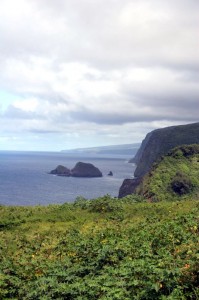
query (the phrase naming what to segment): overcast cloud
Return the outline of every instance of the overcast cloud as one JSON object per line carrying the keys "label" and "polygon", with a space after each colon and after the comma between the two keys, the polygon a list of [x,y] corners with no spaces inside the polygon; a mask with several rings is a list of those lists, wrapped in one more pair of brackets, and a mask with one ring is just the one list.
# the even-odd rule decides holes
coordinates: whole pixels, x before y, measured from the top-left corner
{"label": "overcast cloud", "polygon": [[199,41],[198,37],[199,19],[199,0],[193,0],[51,0],[0,0],[0,149],[21,150],[58,150],[70,148],[139,142],[143,139],[146,133],[156,128],[172,125],[198,122],[199,100]]}

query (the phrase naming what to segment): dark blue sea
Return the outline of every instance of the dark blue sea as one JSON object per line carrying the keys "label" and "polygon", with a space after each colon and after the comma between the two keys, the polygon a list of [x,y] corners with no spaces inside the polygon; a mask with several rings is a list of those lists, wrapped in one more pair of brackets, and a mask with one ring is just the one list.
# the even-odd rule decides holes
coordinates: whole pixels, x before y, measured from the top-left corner
{"label": "dark blue sea", "polygon": [[[78,196],[82,196],[87,199],[91,199],[108,194],[114,197],[118,196],[119,188],[125,178],[132,178],[134,171],[134,166],[128,162],[131,156],[113,157],[98,156],[96,155],[90,156],[55,152],[8,152],[0,151],[0,205],[43,205],[68,202],[73,202]],[[47,174],[58,165],[61,164],[69,168],[73,168],[78,161],[92,163],[102,171],[104,177],[98,178],[87,178],[61,177]],[[113,172],[113,176],[107,176],[110,170]]]}

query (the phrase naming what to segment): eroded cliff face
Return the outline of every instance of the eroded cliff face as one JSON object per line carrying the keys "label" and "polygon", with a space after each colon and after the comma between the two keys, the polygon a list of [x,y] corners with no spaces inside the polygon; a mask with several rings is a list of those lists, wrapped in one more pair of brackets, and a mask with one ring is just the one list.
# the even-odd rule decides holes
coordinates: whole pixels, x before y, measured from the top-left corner
{"label": "eroded cliff face", "polygon": [[133,179],[125,179],[122,184],[119,190],[119,193],[118,198],[122,198],[130,194],[133,194],[134,193],[137,186],[142,182],[142,178],[135,178]]}
{"label": "eroded cliff face", "polygon": [[137,166],[134,175],[136,177],[141,177],[145,175],[150,169],[153,163],[158,160],[161,156],[167,154],[169,150],[177,146],[182,145],[186,145],[195,144],[199,143],[199,123],[195,123],[193,124],[175,126],[159,129],[153,131],[148,134],[142,143],[142,144],[135,157],[133,162],[135,162]]}
{"label": "eroded cliff face", "polygon": [[[153,164],[152,168],[150,170],[142,179],[141,183],[136,189],[136,194],[142,195],[146,199],[151,202],[168,201],[190,200],[199,198],[199,144],[194,144],[190,145],[184,145],[176,147],[170,151],[160,159],[158,163]],[[138,180],[139,178],[135,178]]]}
{"label": "eroded cliff face", "polygon": [[129,163],[133,163],[137,164],[139,161],[141,157],[143,150],[146,146],[153,132],[154,131],[150,132],[146,135],[146,136],[144,140],[142,141],[141,145],[136,154],[133,158],[129,160]]}
{"label": "eroded cliff face", "polygon": [[183,145],[199,144],[199,123],[193,123],[193,124],[174,126],[155,130],[147,134],[134,158],[129,161],[137,165],[136,169],[134,173],[135,178],[124,181],[120,189],[119,197],[123,197],[126,195],[134,193],[136,189],[142,180],[143,176],[149,172],[153,164],[159,160],[162,156],[167,154],[170,150],[178,146]]}

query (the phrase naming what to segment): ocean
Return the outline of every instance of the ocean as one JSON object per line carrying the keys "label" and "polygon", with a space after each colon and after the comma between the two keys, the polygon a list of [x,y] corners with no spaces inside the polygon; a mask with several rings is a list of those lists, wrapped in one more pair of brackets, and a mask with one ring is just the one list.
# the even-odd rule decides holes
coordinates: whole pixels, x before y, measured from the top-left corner
{"label": "ocean", "polygon": [[[114,197],[118,197],[119,188],[125,178],[132,178],[134,171],[134,165],[127,162],[131,156],[100,156],[96,155],[89,156],[77,154],[70,154],[59,152],[14,152],[0,151],[0,205],[17,205],[21,206],[30,205],[45,205],[58,203],[73,202],[79,195],[87,199],[91,199],[108,194]],[[72,169],[78,161],[91,163],[100,169],[103,174],[102,178],[85,178],[63,177],[47,174],[53,169],[60,164]],[[113,176],[106,175],[111,171],[113,172]]]}

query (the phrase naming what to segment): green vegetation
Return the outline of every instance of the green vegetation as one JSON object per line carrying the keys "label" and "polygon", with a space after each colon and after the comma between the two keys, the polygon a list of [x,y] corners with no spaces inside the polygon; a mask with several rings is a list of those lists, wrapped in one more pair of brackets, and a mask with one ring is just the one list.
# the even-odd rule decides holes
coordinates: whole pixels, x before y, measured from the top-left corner
{"label": "green vegetation", "polygon": [[199,147],[198,143],[193,145],[186,145],[175,148],[171,151],[165,156],[157,163],[153,167],[151,171],[145,176],[142,183],[137,190],[137,192],[153,202],[156,201],[171,201],[191,199],[193,198],[198,199],[199,197]]}
{"label": "green vegetation", "polygon": [[142,198],[138,196],[128,196],[122,199],[115,199],[108,196],[89,201],[79,197],[74,204],[52,205],[45,207],[0,207],[0,299],[45,299],[83,299],[118,299],[122,300],[139,299],[199,299],[198,279],[199,259],[198,245],[199,223],[199,204],[197,200],[186,201],[150,203],[142,202]]}
{"label": "green vegetation", "polygon": [[177,147],[154,165],[152,171],[144,179],[136,195],[130,195],[122,199],[112,198],[108,195],[92,200],[87,200],[79,196],[74,203],[70,204],[29,207],[8,207],[0,206],[0,299],[31,300],[48,300],[52,299],[65,300],[84,300],[88,299],[115,300],[164,300],[199,299],[199,149],[199,145]]}
{"label": "green vegetation", "polygon": [[180,125],[157,129],[147,134],[147,135],[143,141],[141,146],[136,155],[132,161],[136,163],[137,167],[134,173],[135,177],[140,177],[144,176],[148,172],[149,172],[151,168],[153,163],[157,161],[162,155],[166,155],[170,150],[177,146],[184,145],[199,144],[199,122],[191,124],[184,125]]}

